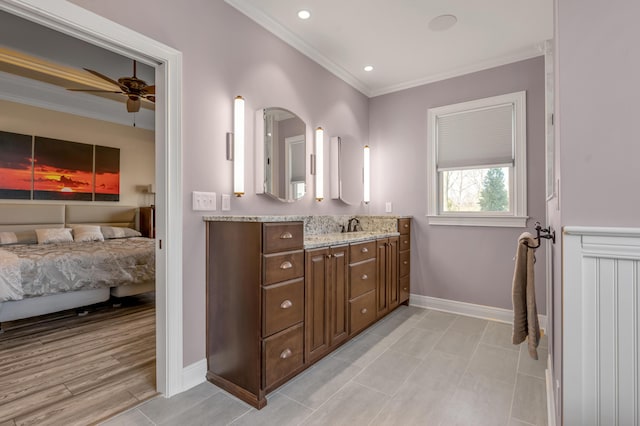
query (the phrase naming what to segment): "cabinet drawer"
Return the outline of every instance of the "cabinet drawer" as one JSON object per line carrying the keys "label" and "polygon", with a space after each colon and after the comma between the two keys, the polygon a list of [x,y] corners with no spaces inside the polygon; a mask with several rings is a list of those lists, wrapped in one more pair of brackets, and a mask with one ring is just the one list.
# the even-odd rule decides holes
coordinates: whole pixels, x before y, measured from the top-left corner
{"label": "cabinet drawer", "polygon": [[376,252],[376,245],[375,241],[368,241],[370,242],[356,243],[350,245],[350,256],[349,261],[352,263],[360,262],[361,261],[370,259],[375,258]]}
{"label": "cabinet drawer", "polygon": [[365,328],[376,320],[376,293],[374,289],[373,291],[368,292],[349,302],[350,321],[349,326],[349,333],[351,335]]}
{"label": "cabinet drawer", "polygon": [[376,274],[377,270],[376,265],[376,259],[371,259],[360,263],[352,264],[349,266],[350,276],[350,282],[349,299],[352,299],[361,295],[371,290],[374,290],[376,285]]}
{"label": "cabinet drawer", "polygon": [[399,251],[404,251],[409,250],[411,246],[410,235],[411,234],[403,234],[400,236],[399,243]]}
{"label": "cabinet drawer", "polygon": [[410,271],[410,251],[405,251],[400,253],[399,258],[399,276],[402,277],[409,275]]}
{"label": "cabinet drawer", "polygon": [[299,249],[303,248],[303,222],[289,222],[287,223],[267,223],[263,224],[263,253],[273,253]]}
{"label": "cabinet drawer", "polygon": [[269,336],[299,322],[303,321],[304,317],[304,279],[300,278],[295,280],[282,283],[263,288],[263,311],[264,315],[263,328],[263,337]]}
{"label": "cabinet drawer", "polygon": [[263,387],[268,388],[279,380],[284,378],[303,365],[303,323],[301,323],[263,340]]}
{"label": "cabinet drawer", "polygon": [[267,255],[263,255],[263,285],[267,285],[302,277],[304,273],[304,253],[302,249],[297,251]]}
{"label": "cabinet drawer", "polygon": [[400,289],[400,294],[399,303],[402,303],[409,299],[410,293],[410,276],[408,275],[403,277],[399,279]]}
{"label": "cabinet drawer", "polygon": [[399,219],[398,222],[398,232],[402,235],[406,234],[410,234],[411,223],[411,219],[409,218],[405,218],[403,219]]}

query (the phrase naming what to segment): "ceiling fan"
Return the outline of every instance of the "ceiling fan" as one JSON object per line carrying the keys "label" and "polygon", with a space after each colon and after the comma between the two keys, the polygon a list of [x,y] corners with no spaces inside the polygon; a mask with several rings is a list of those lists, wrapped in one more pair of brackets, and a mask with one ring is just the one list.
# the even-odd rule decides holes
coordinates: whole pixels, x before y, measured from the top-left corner
{"label": "ceiling fan", "polygon": [[142,98],[155,102],[155,85],[150,86],[144,81],[136,77],[136,62],[134,59],[133,64],[133,77],[121,77],[116,81],[96,71],[90,69],[84,68],[85,70],[98,77],[118,87],[120,90],[80,89],[66,89],[72,91],[125,94],[127,97],[127,111],[131,113],[139,112]]}

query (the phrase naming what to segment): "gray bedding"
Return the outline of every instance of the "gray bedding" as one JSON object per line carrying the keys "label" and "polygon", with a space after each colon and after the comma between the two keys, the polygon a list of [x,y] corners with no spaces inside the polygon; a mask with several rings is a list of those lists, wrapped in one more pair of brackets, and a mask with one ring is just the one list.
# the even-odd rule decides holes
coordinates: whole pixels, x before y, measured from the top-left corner
{"label": "gray bedding", "polygon": [[[17,300],[24,298],[77,290],[119,286],[140,283],[155,279],[155,247],[153,239],[139,237],[112,239],[103,241],[42,244],[23,244],[3,246],[1,256],[5,261],[0,263],[0,302],[4,300]],[[20,288],[16,288],[16,271],[19,266]]]}

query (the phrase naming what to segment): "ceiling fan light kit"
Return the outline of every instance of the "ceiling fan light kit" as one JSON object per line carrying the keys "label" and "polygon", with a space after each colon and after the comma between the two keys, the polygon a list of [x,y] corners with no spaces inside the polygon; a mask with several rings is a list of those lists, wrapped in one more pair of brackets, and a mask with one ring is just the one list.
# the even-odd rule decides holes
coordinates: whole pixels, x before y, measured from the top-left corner
{"label": "ceiling fan light kit", "polygon": [[145,99],[151,102],[155,102],[155,85],[150,86],[144,81],[138,78],[136,74],[137,63],[134,59],[133,64],[133,77],[121,77],[116,81],[96,71],[89,69],[83,68],[88,72],[118,87],[121,90],[115,90],[77,89],[67,89],[73,91],[77,91],[99,93],[115,93],[127,96],[126,108],[128,112],[133,113],[140,111],[141,99]]}

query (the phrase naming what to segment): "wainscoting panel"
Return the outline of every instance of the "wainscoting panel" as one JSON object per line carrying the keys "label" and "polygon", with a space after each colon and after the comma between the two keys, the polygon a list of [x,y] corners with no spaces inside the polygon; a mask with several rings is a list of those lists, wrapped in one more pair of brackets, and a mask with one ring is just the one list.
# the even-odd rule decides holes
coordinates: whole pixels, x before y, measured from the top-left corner
{"label": "wainscoting panel", "polygon": [[640,228],[604,228],[566,227],[564,231],[563,324],[563,416],[565,425],[638,425],[640,421],[640,377],[639,352],[640,330],[638,310],[640,306]]}

